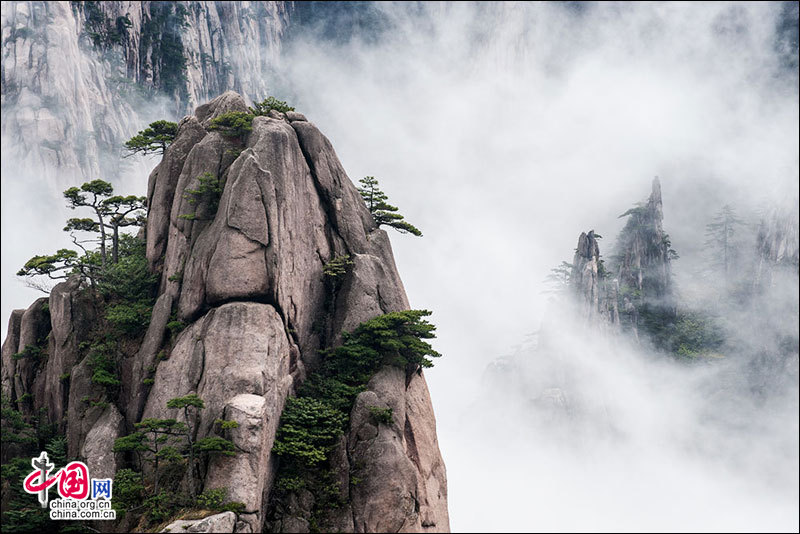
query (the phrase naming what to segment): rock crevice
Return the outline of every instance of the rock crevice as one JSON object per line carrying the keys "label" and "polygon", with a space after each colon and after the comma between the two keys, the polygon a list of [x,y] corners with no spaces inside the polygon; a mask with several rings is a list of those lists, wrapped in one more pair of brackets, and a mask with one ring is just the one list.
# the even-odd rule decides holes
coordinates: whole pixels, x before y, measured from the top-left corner
{"label": "rock crevice", "polygon": [[[243,97],[229,91],[198,108],[193,116],[182,119],[177,135],[148,181],[148,217],[144,234],[147,263],[160,282],[148,329],[119,362],[121,385],[114,402],[104,402],[106,391],[93,382],[89,360],[80,348],[98,311],[77,277],[55,287],[50,296],[12,314],[3,353],[2,390],[29,415],[42,406],[66,431],[71,456],[86,458],[94,472],[110,477],[124,459],[110,452],[115,440],[144,418],[184,418],[183,411],[166,408],[169,399],[196,393],[206,405],[188,420],[195,440],[222,434],[233,443],[237,454],[204,459],[198,491],[226,488],[229,500],[245,503],[233,526],[237,532],[257,532],[266,529],[309,531],[313,497],[301,492],[292,496],[295,513],[265,525],[278,460],[271,452],[284,403],[320,359],[319,350],[341,342],[341,334],[378,315],[409,308],[386,233],[375,225],[358,192],[348,178],[329,141],[302,114],[273,112],[253,119],[251,133],[238,140],[207,129],[212,119],[230,111],[247,111]],[[423,375],[387,366],[373,378],[352,409],[352,423],[334,455],[333,464],[346,505],[328,519],[345,531],[447,531],[446,476],[435,433],[435,421]],[[189,203],[205,172],[217,178],[221,187],[220,198]],[[334,288],[323,273],[326,262],[348,253],[353,264]],[[392,408],[393,424],[374,426],[369,406]],[[49,354],[45,365],[32,358],[13,358],[30,343]],[[357,465],[365,484],[351,489],[350,472]],[[236,420],[238,428],[221,431],[216,419]],[[177,319],[187,324],[179,334],[169,325]],[[230,524],[229,516],[207,523]],[[179,526],[198,529],[203,521]]]}

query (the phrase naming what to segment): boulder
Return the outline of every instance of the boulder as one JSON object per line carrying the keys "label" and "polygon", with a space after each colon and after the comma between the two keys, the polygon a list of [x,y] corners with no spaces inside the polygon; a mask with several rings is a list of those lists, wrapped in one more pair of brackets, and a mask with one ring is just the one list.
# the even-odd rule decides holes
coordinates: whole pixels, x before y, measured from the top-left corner
{"label": "boulder", "polygon": [[169,399],[194,393],[204,400],[205,406],[198,414],[196,439],[214,435],[214,420],[223,418],[239,421],[240,427],[229,432],[238,452],[235,457],[217,458],[210,463],[205,483],[205,489],[224,487],[229,489],[228,499],[245,502],[246,511],[256,514],[253,521],[256,531],[261,527],[262,502],[268,497],[274,463],[271,453],[275,432],[286,397],[292,389],[294,380],[291,373],[292,342],[288,338],[281,318],[271,305],[251,302],[231,302],[213,309],[181,333],[169,358],[158,365],[154,383],[142,418],[183,418],[183,413],[165,408]]}
{"label": "boulder", "polygon": [[232,512],[229,511],[209,516],[203,519],[189,520],[178,520],[171,523],[159,532],[166,533],[229,533],[234,532],[234,527],[236,523],[236,515]]}
{"label": "boulder", "polygon": [[112,451],[115,440],[121,436],[124,430],[124,419],[115,405],[109,404],[87,435],[82,446],[80,456],[86,461],[91,478],[113,478],[116,471],[117,455]]}

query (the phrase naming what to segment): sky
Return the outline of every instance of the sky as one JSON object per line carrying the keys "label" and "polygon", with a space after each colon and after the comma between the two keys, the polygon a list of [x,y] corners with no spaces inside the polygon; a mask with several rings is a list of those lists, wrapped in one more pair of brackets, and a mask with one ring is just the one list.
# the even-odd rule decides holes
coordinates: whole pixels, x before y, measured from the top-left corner
{"label": "sky", "polygon": [[[438,336],[434,346],[444,355],[426,375],[437,417],[439,441],[448,472],[451,527],[456,531],[601,530],[797,530],[797,383],[758,403],[739,395],[738,369],[734,364],[689,370],[653,359],[639,348],[572,339],[571,319],[562,321],[567,361],[555,366],[536,361],[530,338],[551,311],[543,282],[551,268],[572,257],[579,233],[593,229],[603,236],[600,253],[607,254],[624,221],[617,216],[648,196],[653,176],[661,178],[665,228],[681,258],[674,265],[679,292],[690,299],[704,255],[704,228],[718,208],[731,203],[742,216],[757,222],[757,211],[786,204],[796,218],[798,171],[798,74],[787,75],[775,30],[783,7],[780,3],[659,3],[587,4],[541,3],[388,5],[377,5],[382,30],[335,40],[320,38],[312,31],[294,37],[276,67],[275,94],[300,110],[329,137],[352,181],[375,175],[391,201],[425,237],[391,234],[396,261],[412,307],[432,310]],[[13,279],[13,273],[31,254],[52,248],[66,214],[57,195],[41,193],[36,178],[10,180],[3,176],[2,321],[13,308],[26,307],[35,295]],[[550,377],[566,370],[573,376],[566,394],[577,399],[578,414],[563,418],[529,403]],[[503,356],[519,362],[521,372],[512,388],[487,377],[487,367]],[[126,192],[145,188],[145,176],[125,182]],[[27,206],[18,199],[39,197],[41,201]]]}

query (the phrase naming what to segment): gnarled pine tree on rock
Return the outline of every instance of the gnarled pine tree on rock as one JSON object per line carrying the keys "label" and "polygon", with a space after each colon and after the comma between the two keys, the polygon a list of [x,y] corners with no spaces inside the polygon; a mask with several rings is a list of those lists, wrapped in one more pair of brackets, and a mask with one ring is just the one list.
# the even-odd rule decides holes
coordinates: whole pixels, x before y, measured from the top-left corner
{"label": "gnarled pine tree on rock", "polygon": [[[124,502],[148,497],[148,507],[164,523],[175,520],[196,476],[197,501],[223,512],[235,532],[335,530],[340,531],[448,531],[446,470],[438,448],[435,420],[424,374],[394,365],[393,345],[373,350],[386,351],[366,381],[353,390],[347,425],[337,427],[328,462],[331,500],[285,487],[279,496],[297,506],[280,507],[274,498],[278,458],[272,451],[285,404],[304,387],[304,379],[334,360],[328,351],[351,345],[343,335],[376,318],[411,312],[383,225],[402,219],[376,220],[342,167],[328,139],[299,112],[270,110],[268,115],[253,116],[241,96],[227,91],[179,122],[175,136],[152,173],[148,189],[146,233],[133,261],[118,262],[131,272],[157,277],[156,291],[148,297],[145,323],[123,321],[123,334],[105,318],[107,304],[129,301],[113,294],[99,308],[86,301],[85,287],[73,278],[56,286],[49,297],[12,314],[3,351],[2,386],[11,403],[28,417],[41,410],[45,418],[64,427],[71,457],[86,458],[93,476],[119,477]],[[110,454],[116,440],[145,422],[173,420],[191,429],[194,459],[178,446],[159,453],[159,496],[145,497],[149,475],[138,477],[134,450]],[[220,192],[216,208],[193,220],[179,216],[196,211],[192,203],[204,189],[199,177],[214,175]],[[232,138],[220,125],[232,117],[246,118],[246,131]],[[122,531],[137,529],[141,511],[129,509],[116,527]],[[48,355],[33,367],[33,358],[13,359],[31,343]],[[422,336],[406,331],[402,341],[415,346]],[[235,455],[210,453],[230,441]],[[91,223],[73,223],[74,229],[89,229]],[[103,385],[92,381],[99,368]],[[93,194],[78,189],[90,204]]]}

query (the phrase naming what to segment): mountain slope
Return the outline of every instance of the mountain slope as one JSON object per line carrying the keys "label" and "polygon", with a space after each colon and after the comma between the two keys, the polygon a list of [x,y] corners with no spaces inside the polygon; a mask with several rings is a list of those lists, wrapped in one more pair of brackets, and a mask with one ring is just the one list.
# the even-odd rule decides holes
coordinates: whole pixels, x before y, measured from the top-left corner
{"label": "mountain slope", "polygon": [[[176,417],[167,400],[196,393],[206,405],[195,417],[178,416],[194,429],[193,440],[217,436],[217,419],[236,421],[239,427],[226,433],[238,454],[212,458],[203,468],[199,490],[228,488],[228,500],[244,503],[236,524],[237,531],[261,531],[264,526],[277,463],[271,452],[284,402],[319,364],[319,349],[340,344],[341,334],[378,315],[410,308],[384,231],[378,228],[324,135],[298,112],[254,117],[250,134],[236,138],[207,128],[223,113],[247,111],[243,98],[228,91],[181,121],[175,140],[151,175],[148,190],[149,215],[145,232],[147,262],[157,275],[158,291],[146,331],[130,339],[114,340],[113,358],[119,375],[119,390],[100,387],[96,381],[97,363],[89,344],[94,315],[108,311],[89,299],[89,289],[75,277],[55,287],[50,297],[12,314],[3,353],[3,394],[28,416],[41,410],[68,436],[69,456],[87,459],[91,472],[111,476],[126,459],[110,452],[116,439],[129,432],[139,420]],[[341,487],[344,505],[324,520],[346,531],[448,531],[446,471],[437,444],[434,415],[423,374],[389,365],[378,371],[355,400],[349,428],[333,455],[332,471],[359,474],[360,484]],[[278,514],[280,518],[265,527],[280,530],[309,530],[314,495],[304,495],[304,506]],[[325,267],[334,258],[348,256],[352,263],[337,287],[326,282]],[[221,186],[221,196],[190,203],[202,177],[212,175]],[[391,409],[391,420],[378,425],[371,415],[374,408]],[[44,358],[19,357],[29,345],[46,354]]]}

